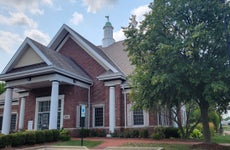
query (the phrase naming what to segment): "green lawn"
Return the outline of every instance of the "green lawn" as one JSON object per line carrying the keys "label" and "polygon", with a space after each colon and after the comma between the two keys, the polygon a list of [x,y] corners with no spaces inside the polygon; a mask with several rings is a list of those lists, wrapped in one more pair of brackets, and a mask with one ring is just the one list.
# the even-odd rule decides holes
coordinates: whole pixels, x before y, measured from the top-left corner
{"label": "green lawn", "polygon": [[[81,140],[71,140],[69,141],[60,142],[54,145],[58,146],[81,146]],[[83,146],[86,146],[88,148],[92,148],[96,146],[101,144],[103,142],[101,141],[90,141],[84,140],[83,142]]]}
{"label": "green lawn", "polygon": [[224,135],[216,135],[212,137],[212,142],[217,143],[230,143],[230,135],[222,136]]}

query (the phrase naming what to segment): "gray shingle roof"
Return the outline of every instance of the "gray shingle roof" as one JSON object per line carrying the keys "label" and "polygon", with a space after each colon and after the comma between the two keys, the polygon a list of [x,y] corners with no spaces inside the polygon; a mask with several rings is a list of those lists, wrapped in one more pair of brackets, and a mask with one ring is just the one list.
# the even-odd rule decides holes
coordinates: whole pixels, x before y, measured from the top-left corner
{"label": "gray shingle roof", "polygon": [[51,49],[50,49],[43,45],[33,40],[31,40],[36,47],[38,47],[38,48],[52,63],[52,65],[64,70],[69,71],[69,72],[83,77],[89,80],[91,80],[90,78],[84,70],[79,66],[70,58],[59,53]]}
{"label": "gray shingle roof", "polygon": [[135,67],[136,66],[131,65],[131,62],[129,61],[128,54],[124,49],[125,49],[125,46],[123,45],[123,41],[118,41],[120,42],[115,42],[115,43],[107,47],[103,48],[101,46],[101,48],[106,55],[111,59],[126,76],[131,74],[134,71]]}

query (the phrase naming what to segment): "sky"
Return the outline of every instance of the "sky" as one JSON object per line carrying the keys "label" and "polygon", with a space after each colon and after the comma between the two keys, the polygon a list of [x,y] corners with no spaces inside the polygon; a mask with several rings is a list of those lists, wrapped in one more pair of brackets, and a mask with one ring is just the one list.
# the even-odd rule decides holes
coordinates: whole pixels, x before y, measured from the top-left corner
{"label": "sky", "polygon": [[104,16],[109,16],[109,19],[114,28],[114,37],[115,41],[119,41],[125,38],[121,28],[128,26],[131,15],[136,15],[136,21],[141,22],[144,18],[144,14],[149,11],[148,5],[153,1],[151,0],[78,0],[0,0],[0,74],[27,36],[45,45],[47,45],[55,35],[63,24],[66,24],[91,42],[96,45],[101,45],[103,37],[103,27],[107,20]]}

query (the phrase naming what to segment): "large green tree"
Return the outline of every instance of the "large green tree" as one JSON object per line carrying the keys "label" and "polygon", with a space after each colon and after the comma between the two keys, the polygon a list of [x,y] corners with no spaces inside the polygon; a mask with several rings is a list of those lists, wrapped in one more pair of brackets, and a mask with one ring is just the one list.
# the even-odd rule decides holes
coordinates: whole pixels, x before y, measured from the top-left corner
{"label": "large green tree", "polygon": [[137,67],[131,77],[131,81],[133,89],[133,98],[137,107],[151,110],[156,104],[167,105],[173,107],[181,103],[186,103],[190,101],[196,102],[200,109],[202,122],[204,130],[204,137],[206,142],[210,142],[211,138],[208,122],[208,111],[211,106],[225,110],[230,100],[230,71],[228,45],[229,39],[228,30],[230,8],[228,2],[223,3],[222,0],[155,0],[149,5],[151,12],[146,15],[144,21],[140,22],[140,26],[136,27],[130,23],[129,27],[125,28],[124,31],[127,38],[125,42],[131,63]]}
{"label": "large green tree", "polygon": [[5,83],[0,81],[0,94],[2,94],[5,90]]}

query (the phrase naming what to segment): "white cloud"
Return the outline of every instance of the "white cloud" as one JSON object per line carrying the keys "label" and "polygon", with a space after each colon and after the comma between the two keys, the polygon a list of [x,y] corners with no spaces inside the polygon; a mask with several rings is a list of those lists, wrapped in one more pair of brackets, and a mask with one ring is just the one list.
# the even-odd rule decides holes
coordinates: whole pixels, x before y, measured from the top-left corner
{"label": "white cloud", "polygon": [[0,30],[0,51],[3,51],[9,54],[12,54],[15,50],[16,52],[16,47],[18,47],[18,45],[24,40],[22,39],[21,39],[19,35],[14,33],[3,31]]}
{"label": "white cloud", "polygon": [[105,7],[111,7],[115,5],[118,0],[83,0],[83,4],[87,6],[87,12],[90,12],[95,13],[100,10],[104,8]]}
{"label": "white cloud", "polygon": [[41,15],[44,14],[44,10],[39,7],[42,5],[49,6],[53,6],[53,0],[1,0],[0,3],[0,5],[8,7],[9,10],[19,11],[21,12],[28,11],[33,14],[37,14]]}
{"label": "white cloud", "polygon": [[37,29],[30,29],[32,30],[27,30],[24,32],[24,36],[28,37],[37,41],[45,45],[49,44],[47,43],[50,42],[50,38],[48,34],[46,34],[41,31]]}
{"label": "white cloud", "polygon": [[83,19],[84,19],[82,14],[77,12],[74,12],[71,19],[70,18],[70,23],[74,25],[77,25],[83,21]]}
{"label": "white cloud", "polygon": [[36,28],[37,27],[37,23],[25,15],[24,13],[20,12],[14,13],[10,12],[9,14],[11,15],[9,17],[1,15],[0,16],[0,24],[7,25],[14,25],[27,26],[32,28]]}
{"label": "white cloud", "polygon": [[120,41],[125,39],[126,38],[124,34],[123,29],[121,29],[118,31],[113,33],[113,38],[114,36],[115,41]]}
{"label": "white cloud", "polygon": [[145,6],[141,6],[132,10],[131,13],[132,15],[136,15],[136,18],[137,22],[142,22],[140,21],[144,20],[144,14],[145,14],[151,11],[151,9],[147,6],[149,5],[143,5]]}

